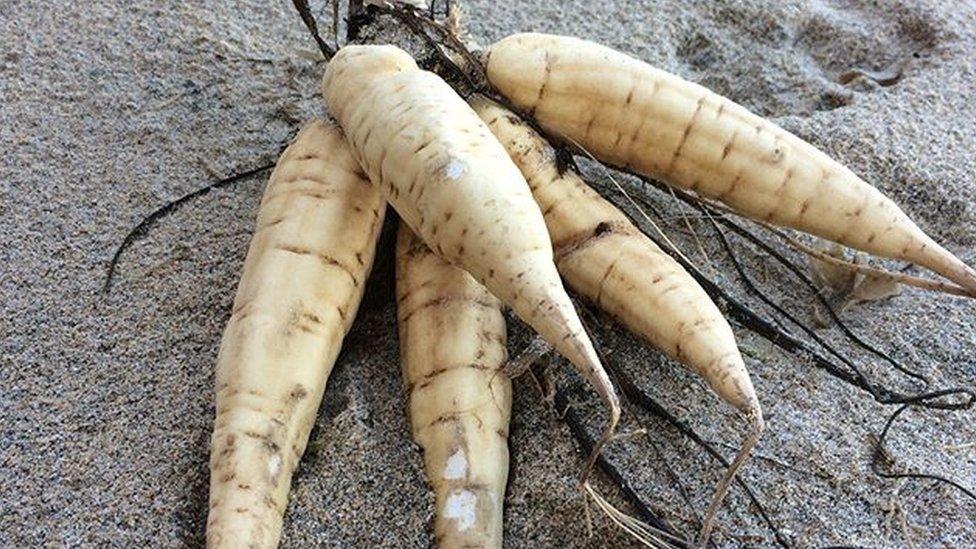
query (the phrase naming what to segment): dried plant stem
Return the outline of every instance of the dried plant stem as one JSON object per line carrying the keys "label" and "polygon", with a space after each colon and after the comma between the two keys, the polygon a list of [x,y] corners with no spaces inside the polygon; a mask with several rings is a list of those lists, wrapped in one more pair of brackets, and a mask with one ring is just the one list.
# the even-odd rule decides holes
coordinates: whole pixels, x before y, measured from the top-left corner
{"label": "dried plant stem", "polygon": [[795,249],[816,259],[860,274],[926,290],[966,297],[976,297],[975,293],[954,284],[890,271],[841,259],[807,245],[779,229],[762,222],[756,222],[782,239]]}
{"label": "dried plant stem", "polygon": [[747,412],[747,420],[750,426],[749,431],[738,452],[717,486],[712,500],[707,508],[698,542],[698,547],[705,547],[708,542],[719,508],[738,472],[745,463],[751,452],[759,442],[765,426],[762,415],[758,408]]}
{"label": "dried plant stem", "polygon": [[552,351],[551,345],[539,336],[535,336],[522,351],[505,365],[502,371],[509,379],[514,379],[519,377],[545,355]]}

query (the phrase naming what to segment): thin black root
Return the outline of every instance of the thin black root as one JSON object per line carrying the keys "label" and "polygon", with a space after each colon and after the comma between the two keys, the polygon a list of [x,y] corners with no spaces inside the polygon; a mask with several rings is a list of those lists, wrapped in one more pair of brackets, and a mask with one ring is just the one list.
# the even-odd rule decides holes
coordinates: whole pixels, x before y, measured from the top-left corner
{"label": "thin black root", "polygon": [[562,391],[557,389],[554,395],[554,400],[557,414],[568,426],[582,453],[595,455],[595,464],[617,487],[623,496],[636,511],[641,519],[649,525],[673,537],[666,541],[676,547],[687,547],[686,544],[676,541],[680,536],[670,524],[658,516],[644,504],[637,492],[633,489],[617,468],[601,454],[593,454],[597,447],[595,440],[587,430],[580,418],[570,405],[567,397]]}
{"label": "thin black root", "polygon": [[[882,431],[875,444],[875,450],[872,458],[871,469],[877,476],[888,479],[919,479],[932,480],[952,486],[974,501],[976,501],[976,493],[971,489],[967,488],[954,480],[943,476],[917,472],[905,472],[897,473],[889,471],[894,461],[888,452],[885,443],[891,428],[897,418],[913,405],[905,404],[893,412],[886,422]],[[885,465],[884,470],[881,464]]]}
{"label": "thin black root", "polygon": [[[768,254],[778,263],[790,271],[825,308],[832,321],[844,334],[847,339],[863,349],[887,362],[902,373],[928,384],[930,380],[925,376],[908,368],[885,352],[866,342],[845,324],[811,279],[800,267],[763,239],[754,233],[685,191],[669,187],[630,171],[625,171],[629,174],[639,178],[645,185],[652,186],[670,196],[675,197],[704,213],[723,242],[723,247],[732,260],[738,274],[750,291],[769,304],[762,293],[745,273],[726,238],[715,224],[720,223]],[[771,306],[806,333],[831,354],[843,360],[841,356],[821,339],[815,335],[814,331],[773,304]],[[859,375],[857,368],[850,364],[844,363]]]}
{"label": "thin black root", "polygon": [[273,168],[274,163],[264,165],[218,180],[169,202],[147,215],[133,228],[127,234],[115,251],[109,263],[102,291],[103,295],[108,295],[111,289],[118,263],[123,252],[139,239],[146,235],[151,228],[159,221],[178,210],[184,204],[213,190],[228,186]]}
{"label": "thin black root", "polygon": [[[761,291],[752,278],[748,275],[732,248],[728,239],[713,217],[708,214],[713,227],[725,251],[732,262],[739,277],[748,290],[765,304],[799,328],[828,352],[840,360],[863,382],[869,384],[867,378],[854,362],[850,360],[830,345],[813,330]],[[927,384],[929,380],[923,375],[915,372],[905,367],[885,353],[869,345],[859,338],[844,325],[825,299],[824,304],[830,312],[835,323],[842,328],[849,338],[874,354],[885,359],[898,370]],[[800,273],[805,281],[812,283],[807,276]],[[792,263],[787,260],[785,264],[795,267]],[[819,292],[813,293],[823,299]]]}
{"label": "thin black root", "polygon": [[[811,279],[795,264],[766,242],[747,229],[737,224],[722,214],[717,217],[723,224],[767,253],[796,276],[820,302],[827,311],[832,320],[842,331],[848,339],[863,349],[887,362],[896,369],[909,376],[919,380],[926,384],[930,382],[927,376],[909,369],[885,352],[866,342],[844,323],[831,305],[818,289]],[[716,232],[721,238],[724,247],[731,257],[740,276],[752,288],[756,287],[744,273],[736,257],[732,254],[730,245],[716,222],[716,212],[703,204],[696,204],[700,211],[707,215]],[[806,327],[798,324],[803,328],[807,331]]]}
{"label": "thin black root", "polygon": [[336,47],[328,44],[321,36],[314,16],[309,7],[308,0],[293,0],[293,4],[300,16],[303,22],[315,41],[324,58],[328,61],[335,55]]}

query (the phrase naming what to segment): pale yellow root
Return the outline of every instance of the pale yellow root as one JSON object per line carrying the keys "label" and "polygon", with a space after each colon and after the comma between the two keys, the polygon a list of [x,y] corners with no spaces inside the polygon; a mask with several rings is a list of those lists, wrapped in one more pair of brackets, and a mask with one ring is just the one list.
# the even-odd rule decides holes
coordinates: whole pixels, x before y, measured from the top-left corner
{"label": "pale yellow root", "polygon": [[329,375],[345,335],[353,321],[374,256],[375,246],[385,209],[385,198],[366,180],[337,126],[316,120],[305,127],[281,156],[265,192],[230,318],[222,339],[217,368],[216,418],[212,440],[209,518],[207,524],[207,547],[277,547],[293,471],[303,453]]}
{"label": "pale yellow root", "polygon": [[404,376],[409,392],[409,406],[414,438],[423,450],[427,478],[436,495],[434,532],[437,545],[443,548],[484,547],[502,547],[503,504],[509,461],[507,441],[511,404],[511,382],[501,371],[506,361],[506,329],[500,302],[466,272],[449,264],[429,250],[405,225],[401,224],[397,244],[397,301],[401,354]]}
{"label": "pale yellow root", "polygon": [[636,333],[703,377],[720,397],[742,411],[758,406],[756,395],[735,340],[731,327],[703,289],[680,265],[637,229],[623,213],[593,190],[570,168],[559,174],[552,146],[515,115],[487,99],[475,99],[471,102],[522,171],[543,214],[553,242],[558,269],[570,286]]}
{"label": "pale yellow root", "polygon": [[552,247],[544,221],[522,175],[482,121],[447,83],[434,74],[420,69],[407,53],[393,46],[345,46],[330,61],[323,80],[323,94],[331,112],[347,132],[355,155],[406,223],[435,253],[471,274],[583,373],[610,408],[609,434],[619,419],[619,401],[565,289],[553,261]]}
{"label": "pale yellow root", "polygon": [[552,147],[523,121],[507,110],[486,99],[472,99],[473,108],[485,121],[522,171],[543,213],[553,241],[558,269],[570,286],[620,321],[630,330],[644,338],[703,377],[717,394],[749,417],[752,428],[737,457],[716,489],[703,530],[709,530],[730,483],[759,439],[762,429],[762,413],[754,388],[730,326],[704,290],[681,266],[644,235],[615,207],[586,185],[575,171],[568,167],[560,174]]}
{"label": "pale yellow root", "polygon": [[614,50],[572,37],[528,33],[512,35],[492,45],[485,54],[489,82],[515,105],[529,113],[553,135],[579,144],[602,161],[649,176],[722,202],[747,217],[799,230],[877,255],[911,262],[927,267],[971,291],[976,291],[976,272],[927,236],[897,205],[872,186],[810,144],[720,95]]}

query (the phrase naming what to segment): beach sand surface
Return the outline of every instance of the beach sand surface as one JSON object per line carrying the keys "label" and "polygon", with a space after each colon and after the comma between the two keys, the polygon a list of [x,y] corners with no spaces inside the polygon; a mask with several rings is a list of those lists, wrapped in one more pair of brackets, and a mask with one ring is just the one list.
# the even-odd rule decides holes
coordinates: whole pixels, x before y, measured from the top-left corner
{"label": "beach sand surface", "polygon": [[[209,438],[213,420],[213,366],[268,173],[259,174],[199,197],[158,222],[121,257],[116,283],[107,297],[100,292],[108,263],[125,233],[154,208],[215,180],[270,163],[306,119],[325,113],[318,89],[324,64],[288,1],[58,3],[6,0],[0,11],[0,250],[0,546],[201,546],[206,518]],[[976,10],[971,1],[907,0],[552,2],[465,2],[470,32],[481,45],[521,30],[570,34],[606,43],[726,95],[819,146],[900,203],[926,231],[967,262],[976,265]],[[883,480],[871,473],[872,442],[894,407],[879,405],[866,393],[734,325],[767,416],[768,431],[742,477],[754,490],[785,539],[796,546],[959,547],[976,545],[976,503],[955,489],[927,480]],[[283,532],[282,547],[426,547],[431,541],[432,498],[425,484],[420,453],[410,439],[397,348],[388,248],[384,250],[359,319],[347,338],[294,483]],[[570,432],[529,377],[516,379],[505,531],[509,547],[625,547],[633,543],[589,503],[575,482],[582,460]],[[932,379],[931,388],[975,385],[976,377],[976,302],[907,289],[898,297],[851,307],[842,318],[857,334]],[[692,442],[664,422],[629,407],[621,429],[647,433],[616,441],[606,453],[649,507],[690,538],[723,470]],[[644,390],[729,457],[743,434],[742,421],[696,377],[620,330],[602,330],[595,338]],[[895,470],[940,473],[976,490],[975,413],[912,410],[895,423],[888,446]],[[771,314],[742,284],[709,227],[664,194],[651,190],[661,225],[708,274],[762,314]],[[736,253],[764,293],[806,322],[814,322],[814,300],[800,282],[735,238]],[[773,534],[739,487],[732,488],[713,539],[719,547],[772,546]],[[907,393],[924,387],[851,344],[834,327],[817,333],[854,357],[874,383]],[[603,418],[598,399],[563,362],[547,370],[595,434]],[[901,77],[885,86],[864,75],[840,84],[848,70],[888,73],[901,66]],[[623,510],[634,513],[608,479],[597,474],[594,487]],[[512,320],[512,351],[529,339],[524,327]],[[587,164],[587,174],[605,190],[608,172]],[[324,30],[330,26],[326,5],[316,2]]]}

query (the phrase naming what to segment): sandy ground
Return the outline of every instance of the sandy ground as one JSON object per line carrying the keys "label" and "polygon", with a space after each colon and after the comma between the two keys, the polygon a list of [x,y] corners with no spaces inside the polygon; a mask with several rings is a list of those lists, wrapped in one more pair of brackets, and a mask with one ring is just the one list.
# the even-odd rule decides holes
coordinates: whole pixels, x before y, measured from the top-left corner
{"label": "sandy ground", "polygon": [[[212,421],[213,366],[265,179],[260,175],[200,198],[164,220],[123,257],[117,286],[108,298],[98,294],[108,260],[124,234],[148,211],[211,180],[269,162],[307,116],[322,113],[316,85],[323,68],[288,2],[158,2],[136,6],[119,0],[51,5],[8,0],[0,8],[0,109],[0,546],[200,546],[205,518],[208,442]],[[927,231],[972,265],[976,262],[976,8],[971,2],[815,0],[811,1],[497,2],[468,2],[472,33],[483,44],[517,30],[554,31],[600,40],[724,93],[820,146],[903,204]],[[879,431],[890,408],[735,326],[768,416],[768,432],[745,476],[791,544],[944,547],[976,546],[976,502],[932,481],[884,481],[870,473],[871,435]],[[404,413],[388,270],[379,269],[371,284],[376,288],[347,340],[295,482],[284,531],[283,546],[427,546],[432,504]],[[509,546],[625,547],[629,540],[594,514],[590,536],[584,499],[574,483],[580,459],[570,434],[528,379],[519,379],[511,432],[512,474],[506,501],[506,533]],[[933,386],[972,385],[976,377],[976,302],[908,291],[896,298],[851,309],[844,318],[866,338],[933,378]],[[681,434],[652,417],[632,412],[622,430],[647,429],[648,435],[617,442],[608,453],[648,504],[689,536],[721,469]],[[741,432],[738,419],[694,377],[621,332],[598,336],[649,393],[729,455]],[[975,413],[911,411],[896,425],[890,447],[898,468],[934,471],[976,488]],[[714,540],[721,546],[766,546],[773,537],[739,489],[733,489]],[[808,321],[813,301],[794,280],[738,242],[737,252],[770,296]],[[850,349],[836,329],[820,334],[850,351],[877,382],[911,392],[921,388],[871,356]],[[705,226],[693,220],[718,281],[753,305]],[[885,87],[861,78],[842,86],[837,77],[851,68],[881,69],[909,58],[902,80]],[[600,408],[575,375],[558,368],[553,374],[596,428]],[[697,261],[705,262],[673,202],[658,196],[668,229]],[[601,478],[597,487],[626,509],[611,485]],[[526,337],[513,323],[513,348]]]}

